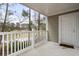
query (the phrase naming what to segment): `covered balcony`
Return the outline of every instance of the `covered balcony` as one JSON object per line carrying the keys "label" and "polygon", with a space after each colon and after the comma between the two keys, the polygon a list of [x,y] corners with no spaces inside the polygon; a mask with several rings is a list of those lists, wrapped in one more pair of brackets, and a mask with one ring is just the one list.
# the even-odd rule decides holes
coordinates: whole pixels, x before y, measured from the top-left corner
{"label": "covered balcony", "polygon": [[[61,55],[66,56],[74,56],[79,55],[79,42],[78,37],[79,39],[78,32],[77,32],[79,28],[78,26],[79,20],[79,6],[78,8],[79,4],[77,3],[46,3],[29,3],[15,4],[11,4],[5,3],[7,4],[0,4],[1,9],[0,10],[1,10],[0,15],[0,20],[1,18],[0,23],[0,55],[3,56],[63,56]],[[77,34],[74,34],[75,33]]]}

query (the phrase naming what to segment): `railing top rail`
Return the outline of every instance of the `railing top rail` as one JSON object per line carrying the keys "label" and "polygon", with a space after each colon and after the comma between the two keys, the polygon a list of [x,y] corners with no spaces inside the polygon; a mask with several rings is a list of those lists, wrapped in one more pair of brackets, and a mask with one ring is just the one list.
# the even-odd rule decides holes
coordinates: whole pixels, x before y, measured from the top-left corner
{"label": "railing top rail", "polygon": [[14,34],[17,33],[15,34],[23,33],[34,32],[41,32],[39,31],[47,32],[43,30],[38,30],[40,31],[36,30],[34,31],[18,31],[6,32],[0,32],[0,35],[10,34]]}

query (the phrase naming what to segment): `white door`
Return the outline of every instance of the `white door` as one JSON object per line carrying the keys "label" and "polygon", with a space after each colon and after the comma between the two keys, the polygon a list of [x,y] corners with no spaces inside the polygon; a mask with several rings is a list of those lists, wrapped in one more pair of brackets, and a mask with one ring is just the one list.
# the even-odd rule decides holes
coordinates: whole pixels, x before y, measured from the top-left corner
{"label": "white door", "polygon": [[76,15],[76,40],[75,43],[76,41],[75,45],[79,47],[79,11]]}
{"label": "white door", "polygon": [[62,19],[61,25],[62,27],[61,26],[62,31],[61,32],[62,36],[61,43],[69,45],[74,45],[75,40],[74,42],[75,38],[76,40],[76,32],[75,34],[76,30],[76,26],[75,23],[76,25],[75,14],[73,13],[70,14],[62,15],[61,19]]}

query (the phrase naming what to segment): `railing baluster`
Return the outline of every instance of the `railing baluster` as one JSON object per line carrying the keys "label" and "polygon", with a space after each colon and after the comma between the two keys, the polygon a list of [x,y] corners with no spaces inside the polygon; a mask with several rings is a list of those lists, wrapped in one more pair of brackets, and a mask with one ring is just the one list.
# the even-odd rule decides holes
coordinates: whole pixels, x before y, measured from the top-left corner
{"label": "railing baluster", "polygon": [[20,51],[22,48],[22,37],[21,39],[22,36],[20,32]]}
{"label": "railing baluster", "polygon": [[48,41],[48,31],[46,31],[46,41]]}
{"label": "railing baluster", "polygon": [[27,44],[27,48],[29,44],[28,40],[29,42],[29,33],[28,31],[28,35]]}
{"label": "railing baluster", "polygon": [[16,33],[13,34],[15,34],[14,37],[14,50],[16,53]]}
{"label": "railing baluster", "polygon": [[19,32],[18,35],[18,41],[17,39],[18,47],[18,52],[19,50]]}
{"label": "railing baluster", "polygon": [[11,53],[12,55],[13,47],[13,36],[12,35],[14,34],[11,34],[11,41],[10,39],[11,43]]}
{"label": "railing baluster", "polygon": [[31,36],[29,31],[29,36],[28,43],[28,47],[30,44],[29,45],[30,42],[30,36]]}
{"label": "railing baluster", "polygon": [[38,35],[39,33],[38,38],[39,36],[39,42],[41,39],[40,31],[41,32],[39,29]]}
{"label": "railing baluster", "polygon": [[4,57],[4,33],[2,36],[2,54]]}
{"label": "railing baluster", "polygon": [[26,46],[27,48],[27,43],[28,37],[28,33],[26,31]]}
{"label": "railing baluster", "polygon": [[9,40],[8,42],[9,36],[8,35],[10,34],[6,34],[7,36],[7,56],[9,53]]}
{"label": "railing baluster", "polygon": [[19,51],[20,49],[20,32],[19,34]]}
{"label": "railing baluster", "polygon": [[30,30],[28,33],[28,46],[29,46],[30,34]]}
{"label": "railing baluster", "polygon": [[23,41],[23,50],[24,48],[24,32],[23,35],[23,39],[22,37]]}
{"label": "railing baluster", "polygon": [[20,32],[19,35],[19,51],[20,49],[20,44],[21,46],[20,39]]}
{"label": "railing baluster", "polygon": [[25,33],[25,49],[26,47],[26,31]]}
{"label": "railing baluster", "polygon": [[24,49],[26,45],[25,44],[25,38],[26,40],[25,36],[25,32],[24,35]]}

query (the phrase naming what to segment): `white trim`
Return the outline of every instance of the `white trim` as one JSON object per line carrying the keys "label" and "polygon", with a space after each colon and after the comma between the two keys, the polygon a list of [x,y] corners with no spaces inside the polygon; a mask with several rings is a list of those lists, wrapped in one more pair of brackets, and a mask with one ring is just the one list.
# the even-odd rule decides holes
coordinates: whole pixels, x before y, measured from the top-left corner
{"label": "white trim", "polygon": [[48,16],[46,19],[46,31],[48,31]]}
{"label": "white trim", "polygon": [[46,19],[46,39],[48,42],[48,16]]}
{"label": "white trim", "polygon": [[58,35],[59,38],[58,43],[60,44],[61,43],[62,35],[62,19],[60,15],[59,18],[59,28],[58,33],[59,31],[59,37]]}

